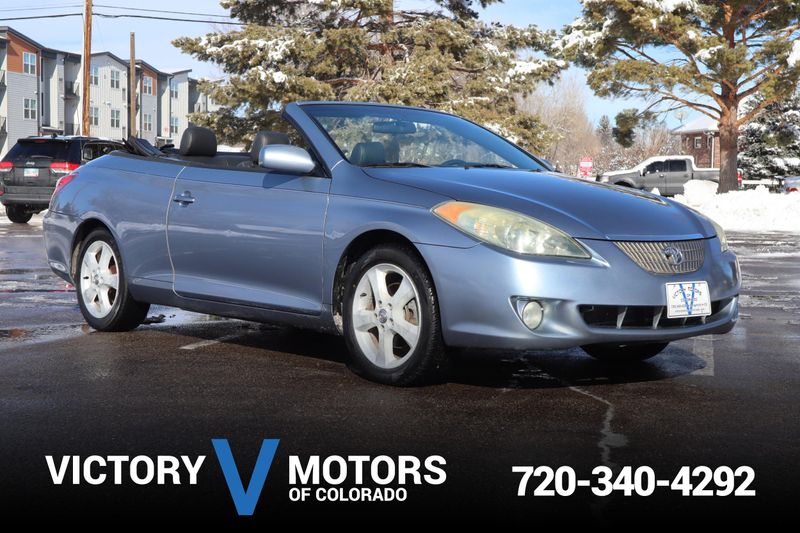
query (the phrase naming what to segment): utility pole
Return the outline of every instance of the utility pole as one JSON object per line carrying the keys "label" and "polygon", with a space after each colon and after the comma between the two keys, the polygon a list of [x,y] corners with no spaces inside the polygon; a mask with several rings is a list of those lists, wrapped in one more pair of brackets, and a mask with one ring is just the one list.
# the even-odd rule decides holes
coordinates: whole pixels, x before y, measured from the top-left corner
{"label": "utility pole", "polygon": [[135,56],[135,32],[130,32],[129,86],[129,97],[130,99],[128,109],[129,119],[129,135],[135,137],[137,132],[136,124],[137,104],[137,86],[136,79]]}
{"label": "utility pole", "polygon": [[83,76],[82,99],[82,110],[81,133],[84,135],[90,135],[90,130],[89,112],[90,108],[90,81],[91,59],[91,43],[92,21],[92,0],[84,0],[83,29],[84,36],[83,43]]}

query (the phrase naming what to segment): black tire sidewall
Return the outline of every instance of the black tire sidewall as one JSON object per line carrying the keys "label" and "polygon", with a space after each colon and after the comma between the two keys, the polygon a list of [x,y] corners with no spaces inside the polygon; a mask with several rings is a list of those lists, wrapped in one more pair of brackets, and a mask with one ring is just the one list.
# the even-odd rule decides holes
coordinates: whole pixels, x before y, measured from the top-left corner
{"label": "black tire sidewall", "polygon": [[14,205],[6,206],[6,214],[10,221],[14,223],[21,224],[25,224],[29,222],[33,215],[33,213],[24,209],[20,206]]}
{"label": "black tire sidewall", "polygon": [[[430,360],[437,356],[437,352],[443,351],[439,321],[438,304],[432,280],[426,266],[414,251],[406,247],[383,245],[371,249],[355,263],[346,276],[342,313],[345,340],[350,354],[350,367],[358,375],[377,382],[394,385],[406,385],[422,383],[430,380],[440,362]],[[392,264],[400,268],[409,275],[419,294],[418,308],[422,319],[420,338],[414,350],[401,365],[391,369],[380,368],[367,359],[360,348],[351,325],[352,306],[357,286],[361,278],[371,267],[383,263]]]}
{"label": "black tire sidewall", "polygon": [[[100,331],[115,331],[130,329],[129,324],[132,312],[136,312],[140,304],[132,301],[128,291],[123,263],[119,249],[113,237],[107,230],[98,229],[91,232],[81,243],[76,267],[75,287],[81,312],[89,325],[93,328]],[[116,297],[111,311],[106,317],[100,318],[94,316],[88,311],[84,302],[81,287],[81,272],[84,254],[90,245],[97,241],[102,241],[109,245],[114,253],[117,266],[118,278],[118,285]],[[142,314],[146,314],[146,310]]]}

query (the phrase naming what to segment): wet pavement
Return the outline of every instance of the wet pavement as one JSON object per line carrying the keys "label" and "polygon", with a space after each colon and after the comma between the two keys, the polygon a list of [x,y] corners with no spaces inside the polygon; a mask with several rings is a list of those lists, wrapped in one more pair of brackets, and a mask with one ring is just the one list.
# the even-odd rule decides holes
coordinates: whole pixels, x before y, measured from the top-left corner
{"label": "wet pavement", "polygon": [[[793,515],[800,476],[800,234],[733,234],[729,243],[740,256],[744,280],[740,322],[731,334],[678,341],[653,360],[621,367],[593,361],[579,350],[515,353],[461,352],[448,383],[412,389],[396,389],[368,383],[346,370],[344,343],[336,337],[152,307],[152,322],[130,333],[96,333],[84,325],[72,289],[50,272],[44,257],[40,215],[29,226],[12,225],[0,214],[0,469],[3,479],[0,502],[21,509],[36,499],[62,512],[146,516],[157,513],[216,519],[234,516],[221,474],[211,470],[200,486],[175,488],[53,487],[43,458],[45,454],[213,454],[209,438],[227,437],[245,466],[254,460],[261,438],[281,438],[281,448],[273,466],[282,473],[270,477],[257,513],[263,518],[291,515],[301,521],[314,519],[303,505],[287,501],[287,454],[443,455],[448,462],[446,485],[410,490],[408,503],[370,507],[371,512],[403,513],[413,508],[444,521],[455,515],[462,519],[510,518],[530,522],[547,519],[569,522],[593,519],[615,522],[645,513],[673,521],[680,517],[721,523],[759,514],[767,521]],[[586,477],[594,466],[650,465],[660,477],[673,477],[680,466],[751,465],[755,470],[756,498],[688,498],[663,490],[648,498],[615,496],[600,500],[585,489],[568,498],[516,497],[519,475],[511,472],[512,465],[569,465]],[[346,518],[358,504],[318,505],[310,508]]]}

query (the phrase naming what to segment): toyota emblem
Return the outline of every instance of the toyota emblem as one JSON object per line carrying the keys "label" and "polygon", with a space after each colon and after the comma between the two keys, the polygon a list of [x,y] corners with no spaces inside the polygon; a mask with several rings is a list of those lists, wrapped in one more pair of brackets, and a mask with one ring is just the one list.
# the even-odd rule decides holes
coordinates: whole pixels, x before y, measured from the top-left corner
{"label": "toyota emblem", "polygon": [[669,245],[663,248],[662,252],[664,256],[671,265],[676,266],[681,265],[684,261],[684,256],[681,250],[679,250],[675,245]]}

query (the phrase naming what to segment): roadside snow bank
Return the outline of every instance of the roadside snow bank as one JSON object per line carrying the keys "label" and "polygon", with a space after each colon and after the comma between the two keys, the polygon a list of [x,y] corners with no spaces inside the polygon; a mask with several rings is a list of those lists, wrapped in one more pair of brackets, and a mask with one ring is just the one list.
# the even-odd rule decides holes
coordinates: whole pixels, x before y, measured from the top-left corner
{"label": "roadside snow bank", "polygon": [[675,200],[699,211],[717,222],[726,230],[751,232],[780,231],[800,232],[800,193],[785,194],[769,193],[766,187],[760,186],[752,190],[730,192],[723,194],[716,194],[716,184],[702,181],[689,181],[684,187],[684,194],[675,196]]}

